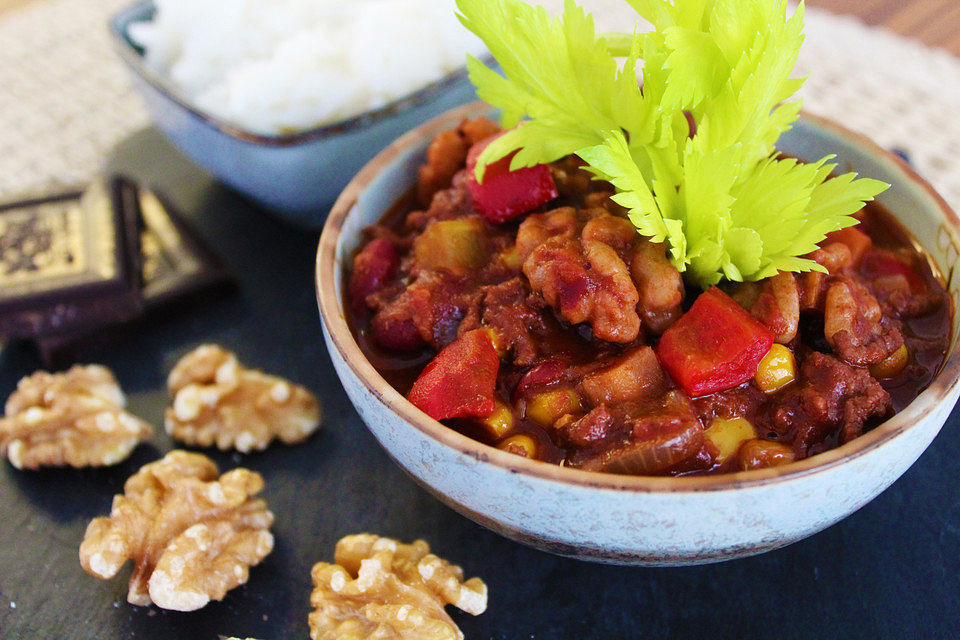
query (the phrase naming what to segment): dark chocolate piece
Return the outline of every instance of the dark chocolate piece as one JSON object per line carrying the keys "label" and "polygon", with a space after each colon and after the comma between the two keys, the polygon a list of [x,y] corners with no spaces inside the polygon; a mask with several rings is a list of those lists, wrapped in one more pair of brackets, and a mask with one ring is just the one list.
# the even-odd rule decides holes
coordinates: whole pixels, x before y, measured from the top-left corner
{"label": "dark chocolate piece", "polygon": [[[232,283],[232,277],[212,252],[206,248],[184,219],[148,188],[137,186],[134,190],[134,197],[125,199],[122,203],[132,209],[139,224],[141,258],[139,262],[143,311],[148,314],[168,307],[189,297]],[[92,342],[97,335],[105,336],[103,329],[117,329],[117,323],[108,323],[112,325],[80,331],[70,331],[38,336],[36,343],[45,366],[55,366],[69,361],[71,348],[82,342]]]}
{"label": "dark chocolate piece", "polygon": [[7,337],[35,337],[55,333],[83,331],[137,316],[142,308],[139,256],[140,242],[136,216],[127,203],[136,197],[136,187],[123,181],[97,182],[81,194],[69,193],[42,199],[0,205],[0,335]]}
{"label": "dark chocolate piece", "polygon": [[167,205],[150,189],[141,186],[138,190],[139,211],[142,223],[141,237],[143,294],[145,307],[148,311],[164,307],[173,302],[211,288],[229,283],[233,279],[214,254],[206,248],[180,215]]}

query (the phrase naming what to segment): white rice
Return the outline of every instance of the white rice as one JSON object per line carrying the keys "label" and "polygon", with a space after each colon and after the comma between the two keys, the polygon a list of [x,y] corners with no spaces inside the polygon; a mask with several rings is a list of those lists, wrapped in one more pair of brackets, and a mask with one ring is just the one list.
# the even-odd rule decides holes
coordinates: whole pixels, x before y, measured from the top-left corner
{"label": "white rice", "polygon": [[157,11],[154,21],[130,26],[130,37],[144,48],[147,65],[170,79],[187,100],[200,110],[254,132],[272,134],[302,130],[348,118],[400,98],[464,65],[466,52],[478,54],[485,50],[481,42],[457,22],[453,0],[155,0]]}

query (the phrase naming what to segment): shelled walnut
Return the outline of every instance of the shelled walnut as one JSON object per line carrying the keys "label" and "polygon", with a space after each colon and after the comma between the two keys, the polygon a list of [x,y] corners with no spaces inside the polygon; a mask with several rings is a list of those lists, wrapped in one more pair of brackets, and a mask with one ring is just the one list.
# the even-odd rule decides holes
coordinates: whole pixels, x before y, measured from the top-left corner
{"label": "shelled walnut", "polygon": [[144,466],[124,484],[124,495],[115,495],[110,516],[95,518],[88,526],[79,554],[84,571],[103,579],[112,578],[129,559],[135,564],[129,583],[128,602],[144,606],[153,603],[162,608],[186,611],[200,609],[211,600],[221,600],[229,590],[248,581],[249,567],[261,562],[273,549],[273,537],[269,530],[274,518],[263,500],[250,498],[264,488],[260,474],[241,468],[219,475],[216,463],[201,454],[175,450],[160,460]]}
{"label": "shelled walnut", "polygon": [[138,443],[148,438],[154,432],[150,425],[124,410],[125,398],[114,376],[107,368],[97,365],[76,366],[63,373],[37,372],[20,380],[15,391],[6,402],[5,417],[0,418],[0,455],[5,455],[17,469],[35,469],[45,466],[104,466],[116,464],[127,458]]}
{"label": "shelled walnut", "polygon": [[310,601],[315,610],[309,617],[312,640],[358,640],[378,638],[402,638],[406,640],[462,640],[463,634],[443,608],[450,603],[473,616],[483,613],[487,605],[487,586],[477,577],[464,582],[462,569],[431,553],[428,544],[421,540],[408,544],[370,534],[346,536],[336,544],[335,564],[319,563],[313,567],[312,576],[315,587]]}
{"label": "shelled walnut", "polygon": [[168,388],[174,399],[172,407],[167,410],[165,421],[166,430],[173,437],[191,445],[208,446],[215,445],[222,450],[234,448],[244,453],[264,449],[275,437],[288,444],[299,443],[319,427],[321,418],[320,406],[316,397],[306,389],[281,378],[243,367],[232,353],[216,345],[202,345],[181,359],[168,376]]}

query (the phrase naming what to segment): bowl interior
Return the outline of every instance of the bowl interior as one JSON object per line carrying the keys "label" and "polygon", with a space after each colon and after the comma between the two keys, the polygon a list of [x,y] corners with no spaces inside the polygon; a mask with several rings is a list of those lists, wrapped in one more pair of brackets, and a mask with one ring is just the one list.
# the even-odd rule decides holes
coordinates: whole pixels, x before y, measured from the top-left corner
{"label": "bowl interior", "polygon": [[[319,244],[317,271],[317,285],[321,315],[331,337],[331,342],[371,391],[412,426],[453,447],[497,465],[577,484],[636,491],[689,490],[721,490],[810,473],[872,450],[911,427],[934,406],[946,400],[960,383],[960,354],[957,347],[958,317],[953,312],[951,344],[945,363],[933,382],[912,404],[881,425],[846,445],[783,467],[711,476],[675,478],[656,478],[587,472],[520,458],[468,438],[422,414],[393,389],[366,360],[347,327],[342,300],[344,265],[361,242],[363,228],[378,221],[385,212],[415,184],[418,168],[425,158],[425,150],[435,133],[454,126],[463,118],[491,114],[490,107],[476,103],[449,112],[402,137],[367,165],[341,195],[329,217]],[[892,187],[877,199],[904,224],[924,248],[944,280],[956,311],[960,297],[960,283],[955,275],[960,245],[960,220],[938,194],[898,157],[886,151],[865,138],[820,118],[805,116],[777,144],[782,151],[806,161],[814,161],[828,155],[835,155],[839,171],[855,170],[861,175],[889,182]]]}

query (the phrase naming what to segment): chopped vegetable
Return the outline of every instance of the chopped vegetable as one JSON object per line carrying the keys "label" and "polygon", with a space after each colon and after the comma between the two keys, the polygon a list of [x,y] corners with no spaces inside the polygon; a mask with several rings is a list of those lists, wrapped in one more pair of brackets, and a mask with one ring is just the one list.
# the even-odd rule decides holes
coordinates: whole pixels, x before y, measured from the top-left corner
{"label": "chopped vegetable", "polygon": [[514,427],[514,417],[510,407],[499,400],[495,400],[495,409],[487,416],[479,421],[489,435],[496,439],[502,438]]}
{"label": "chopped vegetable", "polygon": [[904,370],[909,361],[909,352],[905,343],[885,359],[869,367],[871,375],[878,379],[886,379],[894,377]]}
{"label": "chopped vegetable", "polygon": [[850,250],[852,259],[851,264],[854,267],[858,266],[866,251],[872,247],[872,241],[869,236],[854,226],[852,226],[827,234],[827,243],[832,242],[839,242],[847,246]]}
{"label": "chopped vegetable", "polygon": [[796,362],[792,351],[787,347],[781,344],[774,344],[761,361],[754,379],[760,390],[769,393],[776,392],[792,382],[796,379]]}
{"label": "chopped vegetable", "polygon": [[537,444],[532,437],[523,434],[519,434],[508,437],[497,445],[499,449],[530,459],[536,459],[537,449]]}
{"label": "chopped vegetable", "polygon": [[502,358],[506,356],[510,346],[506,342],[503,333],[499,330],[490,326],[484,326],[479,330],[486,332],[497,353],[498,357]]}
{"label": "chopped vegetable", "polygon": [[741,446],[747,441],[757,437],[755,429],[749,421],[741,417],[731,419],[715,418],[704,432],[704,437],[714,451],[714,461],[721,465],[737,453]]}
{"label": "chopped vegetable", "polygon": [[473,145],[467,156],[468,185],[471,196],[478,213],[491,222],[502,223],[528,212],[556,198],[558,192],[548,165],[542,164],[511,170],[511,158],[505,157],[487,166],[483,183],[478,180],[475,171],[478,159],[484,150],[502,133]]}
{"label": "chopped vegetable", "polygon": [[481,329],[467,332],[443,349],[426,367],[414,383],[407,397],[410,402],[436,420],[463,417],[486,417],[491,415],[496,407],[494,393],[499,364],[499,358],[488,332]]}
{"label": "chopped vegetable", "polygon": [[436,221],[430,224],[416,240],[413,248],[418,268],[444,269],[453,273],[460,273],[479,268],[489,259],[489,251],[487,245],[486,224],[477,217]]}
{"label": "chopped vegetable", "polygon": [[544,427],[550,427],[561,417],[568,414],[581,413],[583,409],[581,398],[573,388],[562,387],[544,391],[535,395],[527,402],[525,410],[525,417]]}
{"label": "chopped vegetable", "polygon": [[725,293],[714,287],[699,296],[690,309],[665,332],[656,348],[657,355],[662,365],[685,392],[693,398],[738,386],[756,375],[759,364],[774,343],[774,335]]}
{"label": "chopped vegetable", "polygon": [[[799,115],[800,101],[788,101],[802,85],[802,80],[790,78],[803,37],[803,4],[790,17],[784,0],[628,0],[655,28],[655,32],[597,37],[592,17],[571,0],[565,2],[562,17],[552,18],[545,9],[517,0],[457,0],[461,22],[483,40],[504,71],[503,77],[470,56],[468,70],[481,98],[502,110],[504,126],[515,127],[488,145],[471,168],[479,186],[495,164],[509,158],[511,170],[540,165],[577,153],[599,178],[610,181],[618,191],[613,200],[626,208],[638,231],[657,242],[668,241],[673,264],[703,289],[722,280],[758,280],[781,271],[824,270],[820,265],[802,256],[815,250],[827,233],[856,224],[853,214],[889,185],[848,174],[827,180],[835,166],[827,159],[809,165],[775,155],[774,143]],[[639,60],[643,60],[643,90],[635,80]]]}
{"label": "chopped vegetable", "polygon": [[386,285],[395,275],[400,263],[399,253],[393,242],[385,238],[377,238],[368,243],[357,255],[354,261],[349,284],[350,297],[355,309],[359,312],[366,308],[366,298]]}

